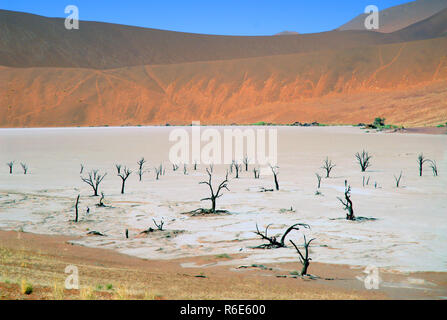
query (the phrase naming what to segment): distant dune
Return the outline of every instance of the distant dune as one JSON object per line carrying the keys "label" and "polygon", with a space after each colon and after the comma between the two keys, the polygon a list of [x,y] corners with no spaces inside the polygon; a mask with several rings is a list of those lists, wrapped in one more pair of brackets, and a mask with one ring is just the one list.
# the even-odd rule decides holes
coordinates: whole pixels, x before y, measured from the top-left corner
{"label": "distant dune", "polygon": [[[380,24],[378,32],[387,33],[394,32],[426,19],[435,14],[447,8],[447,0],[418,0],[389,8],[384,10],[380,10],[379,18]],[[364,23],[367,14],[362,14],[338,28],[337,30],[343,31],[350,30],[365,30]]]}
{"label": "distant dune", "polygon": [[274,35],[276,36],[291,35],[298,35],[299,33],[295,31],[284,31],[280,32]]}
{"label": "distant dune", "polygon": [[79,31],[65,31],[62,19],[53,19],[27,14],[5,11],[0,11],[0,127],[77,126],[169,124],[189,124],[193,119],[209,124],[253,123],[259,121],[286,123],[298,121],[316,121],[336,124],[366,122],[377,116],[385,116],[388,122],[410,126],[438,124],[447,121],[447,9],[435,15],[396,32],[388,34],[365,31],[337,31],[321,33],[272,37],[241,37],[198,35],[93,22],[81,22]]}

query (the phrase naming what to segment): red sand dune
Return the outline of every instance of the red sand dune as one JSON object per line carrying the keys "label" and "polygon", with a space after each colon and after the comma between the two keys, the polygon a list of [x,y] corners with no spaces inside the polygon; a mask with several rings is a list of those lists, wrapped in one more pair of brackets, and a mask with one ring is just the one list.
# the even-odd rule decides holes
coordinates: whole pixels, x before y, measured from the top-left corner
{"label": "red sand dune", "polygon": [[351,123],[366,122],[377,116],[387,117],[387,122],[409,126],[438,124],[447,121],[447,9],[430,18],[391,34],[362,31],[337,31],[308,35],[292,35],[285,37],[235,37],[196,35],[107,24],[81,22],[80,31],[64,31],[62,19],[50,19],[32,15],[0,11],[0,98],[0,127],[8,127],[174,124],[189,124],[193,119],[209,124],[253,123],[259,121],[286,123],[298,121],[318,121],[324,123]]}

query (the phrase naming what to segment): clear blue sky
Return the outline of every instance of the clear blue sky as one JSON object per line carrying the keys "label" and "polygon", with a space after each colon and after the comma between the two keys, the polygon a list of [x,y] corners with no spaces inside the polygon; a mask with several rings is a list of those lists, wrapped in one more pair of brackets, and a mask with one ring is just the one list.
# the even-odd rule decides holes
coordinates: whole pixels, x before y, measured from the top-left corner
{"label": "clear blue sky", "polygon": [[380,10],[393,6],[409,2],[408,0],[316,0],[312,1],[294,0],[158,0],[107,0],[0,0],[0,9],[12,10],[32,13],[52,17],[65,17],[64,9],[66,5],[72,4],[78,6],[80,13],[80,20],[98,21],[161,29],[197,33],[236,35],[269,35],[286,30],[308,33],[332,30],[348,21],[357,15],[363,12],[366,6],[372,4],[378,6]]}

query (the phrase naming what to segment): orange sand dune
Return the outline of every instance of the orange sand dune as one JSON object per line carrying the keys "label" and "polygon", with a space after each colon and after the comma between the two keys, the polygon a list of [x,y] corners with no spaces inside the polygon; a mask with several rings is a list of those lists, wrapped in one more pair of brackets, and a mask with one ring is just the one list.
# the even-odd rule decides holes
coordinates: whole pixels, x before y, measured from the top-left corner
{"label": "orange sand dune", "polygon": [[0,127],[81,126],[171,124],[187,124],[196,119],[208,124],[254,123],[260,121],[287,123],[298,121],[315,121],[334,124],[368,122],[377,116],[387,117],[388,123],[410,126],[436,125],[447,121],[447,10],[391,34],[362,31],[337,31],[314,34],[273,37],[236,37],[197,35],[92,22],[81,22],[81,30],[67,33],[61,19],[52,19],[26,14],[0,10]]}
{"label": "orange sand dune", "polygon": [[385,116],[390,123],[402,125],[435,125],[447,121],[447,37],[406,43],[324,52],[275,56],[246,59],[150,66],[140,66],[107,70],[60,68],[0,68],[0,105],[7,106],[0,109],[0,127],[117,125],[174,124],[187,124],[196,119],[209,124],[253,123],[261,120],[288,124],[295,121],[316,121],[336,124],[366,122],[377,116]]}

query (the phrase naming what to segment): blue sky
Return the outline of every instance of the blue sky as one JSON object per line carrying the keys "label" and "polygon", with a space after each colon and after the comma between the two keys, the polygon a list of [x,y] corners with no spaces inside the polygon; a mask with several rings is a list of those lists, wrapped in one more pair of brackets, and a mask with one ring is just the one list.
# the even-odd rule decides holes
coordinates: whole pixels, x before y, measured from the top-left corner
{"label": "blue sky", "polygon": [[372,4],[378,6],[380,10],[393,6],[409,2],[408,0],[344,0],[340,1],[326,0],[303,1],[299,0],[191,0],[187,1],[173,0],[122,0],[118,1],[110,0],[0,0],[0,9],[27,12],[52,17],[65,17],[64,9],[66,5],[72,4],[78,6],[80,13],[80,20],[98,21],[177,31],[213,34],[238,35],[269,35],[286,30],[308,33],[332,30],[348,21],[357,15],[363,12],[366,6]]}

